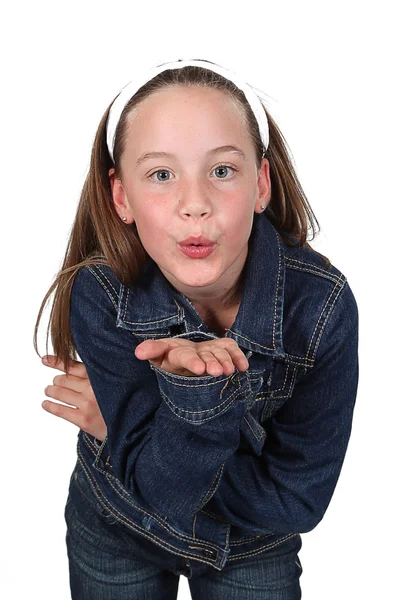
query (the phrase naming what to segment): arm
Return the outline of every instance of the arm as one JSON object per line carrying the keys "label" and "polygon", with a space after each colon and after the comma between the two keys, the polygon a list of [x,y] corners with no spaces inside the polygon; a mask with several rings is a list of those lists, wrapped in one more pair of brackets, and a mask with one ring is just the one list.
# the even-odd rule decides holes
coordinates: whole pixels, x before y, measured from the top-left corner
{"label": "arm", "polygon": [[295,386],[292,395],[270,420],[266,426],[267,435],[263,455],[257,456],[237,452],[228,458],[219,486],[205,509],[223,517],[230,523],[254,534],[270,532],[281,533],[305,532],[313,529],[322,518],[331,500],[343,463],[351,431],[353,411],[358,387],[358,309],[350,287],[346,284],[323,332],[318,348],[314,367],[300,377]]}
{"label": "arm", "polygon": [[[137,500],[168,516],[195,514],[217,486],[225,462],[235,451],[240,442],[239,423],[246,409],[247,376],[235,370],[232,375],[189,377],[174,375],[137,358],[134,353],[139,341],[127,330],[116,327],[117,306],[95,275],[86,267],[76,274],[71,293],[70,326],[76,348],[85,366],[101,412],[107,427],[107,441],[114,473]],[[174,387],[174,396],[165,396],[162,392],[164,385]]]}

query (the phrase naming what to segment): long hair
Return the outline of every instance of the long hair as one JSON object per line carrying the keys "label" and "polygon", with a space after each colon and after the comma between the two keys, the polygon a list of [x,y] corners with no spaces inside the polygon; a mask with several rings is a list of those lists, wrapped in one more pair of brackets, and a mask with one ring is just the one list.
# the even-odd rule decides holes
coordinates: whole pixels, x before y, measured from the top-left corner
{"label": "long hair", "polygon": [[[106,142],[106,128],[111,103],[102,117],[93,142],[89,171],[83,186],[76,214],[68,241],[62,266],[45,296],[40,307],[34,331],[34,347],[38,356],[37,338],[39,323],[49,296],[55,291],[46,338],[46,350],[47,354],[49,328],[55,356],[63,361],[65,372],[69,370],[71,360],[76,360],[77,356],[69,325],[71,291],[74,278],[79,269],[89,264],[105,264],[110,266],[120,281],[128,286],[134,283],[140,276],[147,254],[139,238],[135,222],[127,225],[122,222],[114,207],[108,171],[114,166],[116,178],[121,178],[121,158],[125,147],[129,125],[128,116],[151,94],[167,86],[200,86],[219,90],[233,99],[241,110],[256,152],[257,169],[261,168],[263,149],[257,122],[244,94],[235,84],[216,73],[198,66],[187,66],[180,69],[169,69],[157,75],[139,89],[124,108],[115,133],[114,164],[110,158]],[[319,224],[310,206],[298,179],[291,160],[287,142],[267,109],[263,105],[269,124],[269,144],[265,157],[270,164],[271,197],[264,214],[276,228],[283,241],[290,246],[306,246],[321,256],[327,265],[331,266],[330,260],[312,248],[307,241],[308,223],[312,230],[311,242],[319,230]]]}

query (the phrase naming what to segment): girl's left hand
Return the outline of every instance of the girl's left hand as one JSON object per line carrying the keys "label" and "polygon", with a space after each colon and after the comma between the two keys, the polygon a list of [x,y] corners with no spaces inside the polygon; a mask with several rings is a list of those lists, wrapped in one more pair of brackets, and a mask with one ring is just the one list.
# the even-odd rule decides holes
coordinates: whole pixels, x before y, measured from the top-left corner
{"label": "girl's left hand", "polygon": [[103,441],[107,434],[107,427],[101,413],[89,379],[87,373],[85,365],[81,362],[77,361],[73,361],[68,375],[66,375],[63,362],[61,360],[57,361],[55,356],[48,355],[49,363],[47,364],[42,360],[43,364],[64,372],[64,374],[55,376],[53,380],[53,385],[50,385],[45,388],[45,394],[70,406],[60,404],[47,400],[42,403],[42,407],[48,412],[54,415],[62,418],[74,424],[100,441]]}

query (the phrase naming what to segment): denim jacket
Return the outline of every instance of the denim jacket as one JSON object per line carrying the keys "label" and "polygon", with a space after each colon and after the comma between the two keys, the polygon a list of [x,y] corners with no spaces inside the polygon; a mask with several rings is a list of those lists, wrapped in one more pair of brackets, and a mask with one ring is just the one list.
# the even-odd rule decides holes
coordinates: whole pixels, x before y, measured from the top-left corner
{"label": "denim jacket", "polygon": [[207,375],[188,377],[172,374],[135,357],[134,348],[144,340],[177,337],[198,341],[219,337],[209,329],[187,297],[173,288],[149,255],[139,281],[130,286],[123,285],[107,265],[86,266],[78,271],[71,292],[70,327],[79,356],[84,364],[109,433],[102,443],[80,429],[77,444],[78,460],[92,486],[94,502],[111,523],[117,522],[173,553],[207,563],[220,571],[229,560],[256,555],[295,535],[312,530],[323,517],[335,489],[349,441],[358,383],[358,307],[346,278],[333,264],[330,269],[313,249],[287,246],[265,214],[255,214],[244,271],[242,298],[236,320],[225,336],[233,338],[248,358],[248,371],[218,376]]}

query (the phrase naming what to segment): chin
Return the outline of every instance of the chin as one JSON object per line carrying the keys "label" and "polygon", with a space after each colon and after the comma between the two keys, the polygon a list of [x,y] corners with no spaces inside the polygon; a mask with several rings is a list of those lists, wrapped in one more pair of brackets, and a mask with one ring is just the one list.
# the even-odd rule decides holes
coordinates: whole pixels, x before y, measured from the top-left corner
{"label": "chin", "polygon": [[181,274],[180,276],[176,278],[179,283],[188,287],[200,288],[204,287],[209,286],[215,283],[216,279],[215,277],[211,278],[204,278],[192,276],[187,278],[183,278]]}
{"label": "chin", "polygon": [[219,278],[222,274],[214,272],[212,273],[200,273],[198,269],[194,266],[185,272],[182,268],[179,271],[171,273],[177,281],[183,285],[193,287],[203,287],[211,285],[215,283]]}

